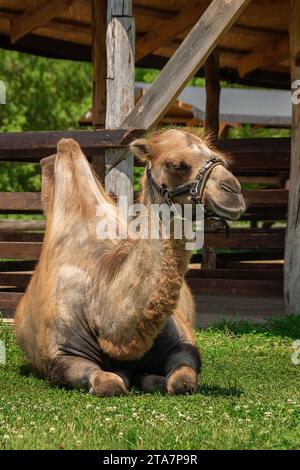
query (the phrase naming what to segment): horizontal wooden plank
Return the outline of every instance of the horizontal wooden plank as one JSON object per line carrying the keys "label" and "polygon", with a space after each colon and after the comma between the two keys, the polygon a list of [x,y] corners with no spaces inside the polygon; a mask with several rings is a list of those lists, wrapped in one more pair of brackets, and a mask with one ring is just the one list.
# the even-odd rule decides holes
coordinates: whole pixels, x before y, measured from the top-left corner
{"label": "horizontal wooden plank", "polygon": [[274,206],[276,207],[265,205],[259,206],[249,205],[246,209],[245,213],[241,216],[240,220],[247,220],[270,221],[274,221],[278,220],[283,221],[287,219],[287,207],[284,205]]}
{"label": "horizontal wooden plank", "polygon": [[233,171],[250,170],[288,170],[290,167],[290,139],[272,139],[224,139],[219,141],[217,145],[220,150],[232,155],[232,161],[230,162],[230,166]]}
{"label": "horizontal wooden plank", "polygon": [[[188,283],[194,293],[206,295],[221,295],[225,294],[232,295],[245,295],[261,297],[277,296],[280,297],[283,295],[283,283],[280,281],[269,280],[271,281],[251,280],[238,280],[216,279],[205,279],[199,280],[199,278],[188,278]],[[15,309],[23,295],[23,292],[0,292],[0,309]]]}
{"label": "horizontal wooden plank", "polygon": [[[204,243],[204,247],[221,248],[251,249],[255,248],[280,249],[284,247],[284,241],[285,231],[281,229],[272,229],[268,230],[258,229],[246,229],[242,230],[232,230],[228,239],[223,232],[221,233],[211,232],[205,233]],[[34,260],[38,259],[41,250],[42,242],[42,235],[38,234],[33,234],[32,237],[41,241],[24,241],[0,241],[0,258],[13,259]]]}
{"label": "horizontal wooden plank", "polygon": [[32,232],[3,232],[5,233],[0,232],[0,242],[42,242],[44,237],[44,233]]}
{"label": "horizontal wooden plank", "polygon": [[[256,269],[218,269],[214,270],[190,269],[187,274],[187,278],[208,279],[220,279],[255,280],[278,280],[283,281],[283,269],[258,269],[256,266]],[[21,288],[25,288],[29,282],[33,272],[22,272],[0,272],[0,286],[12,286]]]}
{"label": "horizontal wooden plank", "polygon": [[[264,172],[272,170],[272,172],[289,171],[290,167],[290,138],[262,138],[260,139],[220,139],[216,145],[216,148],[225,153],[231,156],[229,163],[230,163],[230,169],[234,172],[247,172],[251,171],[259,175],[259,172]],[[135,166],[144,166],[141,162],[135,161]]]}
{"label": "horizontal wooden plank", "polygon": [[281,177],[279,176],[259,175],[253,174],[255,175],[247,174],[245,175],[237,175],[238,181],[242,184],[258,184],[265,185],[273,187],[277,187],[280,188],[281,186]]}
{"label": "horizontal wooden plank", "polygon": [[3,309],[3,310],[8,309],[15,309],[24,294],[23,293],[15,292],[0,292],[0,310]]}
{"label": "horizontal wooden plank", "polygon": [[41,203],[41,196],[39,192],[0,192],[0,211],[4,212],[7,211],[12,211],[35,212],[41,212],[42,208]]}
{"label": "horizontal wooden plank", "polygon": [[260,190],[243,190],[243,194],[248,207],[253,206],[272,206],[273,208],[276,206],[283,206],[287,207],[288,201],[288,194],[289,194],[288,190],[280,189],[262,189]]}
{"label": "horizontal wooden plank", "polygon": [[[45,230],[45,220],[0,220],[0,240],[1,238],[1,234],[6,233],[4,234],[11,233],[16,233],[30,231],[30,232],[43,231]],[[0,204],[1,202],[1,192],[0,194]],[[26,193],[21,193],[24,194]]]}
{"label": "horizontal wooden plank", "polygon": [[283,247],[284,243],[285,231],[280,229],[261,230],[259,229],[247,229],[243,230],[232,230],[228,239],[225,233],[215,233],[213,232],[205,234],[204,243],[204,247],[221,248],[235,248],[239,249],[252,248],[272,248],[274,249]]}
{"label": "horizontal wooden plank", "polygon": [[[36,192],[28,193],[30,192],[2,192],[0,195],[0,211],[14,211],[35,212],[39,212],[42,210],[40,198],[40,193]],[[253,206],[259,206],[261,207],[266,206],[287,206],[288,200],[288,191],[283,189],[276,189],[272,190],[266,189],[261,190],[244,190],[243,193],[248,207],[247,212]],[[30,229],[30,223],[27,228]],[[11,221],[10,225],[14,225]],[[0,225],[0,231],[1,229],[1,223]]]}
{"label": "horizontal wooden plank", "polygon": [[30,242],[0,242],[0,258],[7,259],[33,260],[37,260],[39,257],[41,251],[42,243]]}
{"label": "horizontal wooden plank", "polygon": [[56,153],[56,147],[59,140],[63,138],[72,138],[77,141],[87,156],[97,156],[104,148],[125,147],[135,138],[140,137],[145,132],[141,130],[125,129],[108,130],[106,129],[100,129],[95,131],[84,130],[76,131],[48,131],[0,133],[0,161],[14,161],[14,158],[21,157],[25,160],[32,161],[37,161],[46,156]]}
{"label": "horizontal wooden plank", "polygon": [[25,289],[30,280],[32,273],[32,272],[25,273],[23,272],[0,272],[0,285],[1,287],[6,286],[13,286]]}
{"label": "horizontal wooden plank", "polygon": [[282,297],[283,293],[283,282],[276,280],[248,280],[226,279],[209,279],[189,278],[187,280],[188,284],[194,293],[206,295],[223,295],[221,294],[236,295],[263,296],[263,297],[274,296]]}
{"label": "horizontal wooden plank", "polygon": [[[258,261],[279,260],[283,260],[284,256],[284,247],[275,249],[270,249],[265,247],[258,249],[251,250],[244,251],[246,250],[235,250],[234,252],[224,253],[218,253],[218,259],[220,263],[225,262],[233,262]],[[217,266],[219,266],[218,261],[217,262]]]}
{"label": "horizontal wooden plank", "polygon": [[[229,252],[224,252],[222,251],[217,253],[217,268],[227,267],[233,263],[250,262],[259,262],[282,261],[284,258],[284,245],[280,248],[274,249],[269,249],[268,247],[264,247],[259,249],[246,249],[248,250],[240,249],[235,249]],[[200,253],[194,254],[191,261],[193,263],[202,263],[202,256],[201,251]]]}
{"label": "horizontal wooden plank", "polygon": [[272,270],[272,271],[277,270],[283,272],[283,260],[248,261],[223,261],[225,260],[217,262],[217,269],[220,270],[224,269],[225,270],[235,270],[240,271],[245,270],[249,271],[250,270],[257,270],[255,271],[261,270],[263,271]]}
{"label": "horizontal wooden plank", "polygon": [[283,270],[275,269],[262,269],[257,268],[255,269],[214,269],[210,270],[204,269],[190,269],[187,274],[187,277],[202,279],[225,279],[258,280],[279,280],[283,281]]}
{"label": "horizontal wooden plank", "polygon": [[18,272],[16,271],[25,272],[29,272],[34,270],[37,263],[37,261],[35,260],[4,260],[0,259],[0,271],[3,272]]}

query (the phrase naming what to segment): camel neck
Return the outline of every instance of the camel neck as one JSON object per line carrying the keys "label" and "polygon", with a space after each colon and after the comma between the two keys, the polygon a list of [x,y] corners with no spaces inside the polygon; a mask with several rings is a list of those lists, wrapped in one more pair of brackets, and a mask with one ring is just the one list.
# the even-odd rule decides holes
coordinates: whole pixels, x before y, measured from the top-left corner
{"label": "camel neck", "polygon": [[[120,243],[113,251],[110,257],[110,265],[114,266],[113,270],[114,274],[111,278],[109,292],[122,292],[122,302],[118,304],[116,309],[112,308],[110,310],[112,317],[116,311],[118,321],[113,323],[110,317],[109,324],[118,326],[112,331],[106,331],[99,344],[107,354],[119,360],[132,360],[142,357],[150,348],[169,317],[173,315],[177,305],[184,279],[184,275],[188,265],[189,255],[185,248],[185,240],[175,240],[172,236],[166,239],[147,237]],[[146,195],[141,201],[148,209],[141,221],[141,225],[148,224],[151,212],[151,199]],[[111,298],[110,303],[114,303],[115,299]]]}
{"label": "camel neck", "polygon": [[[160,244],[161,247],[165,246],[169,243],[169,247],[173,254],[175,261],[176,261],[179,274],[184,275],[187,270],[191,255],[190,251],[186,249],[186,239],[183,235],[180,239],[174,237],[174,220],[171,220],[169,227],[165,227],[168,235],[169,233],[169,238],[165,240],[161,238],[158,240],[150,240],[149,243],[152,244]],[[150,194],[147,182],[145,178],[144,185],[144,189],[141,196],[141,203],[146,206],[147,210],[147,221],[146,221],[148,228],[152,222],[151,219],[153,216],[153,212],[151,209],[152,204],[163,204],[163,202],[158,199],[153,202]],[[160,237],[163,231],[163,221],[157,216],[156,223],[158,220],[159,227]]]}

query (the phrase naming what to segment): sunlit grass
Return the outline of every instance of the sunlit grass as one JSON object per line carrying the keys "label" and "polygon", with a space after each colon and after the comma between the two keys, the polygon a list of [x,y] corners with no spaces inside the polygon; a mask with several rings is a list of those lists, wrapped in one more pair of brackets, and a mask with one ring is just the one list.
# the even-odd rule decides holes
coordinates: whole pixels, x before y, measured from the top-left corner
{"label": "sunlit grass", "polygon": [[300,337],[300,316],[292,316],[279,320],[275,320],[265,325],[253,326],[246,322],[237,323],[225,322],[216,327],[199,332],[197,336],[203,359],[203,371],[197,392],[190,396],[170,397],[158,394],[148,395],[133,390],[127,397],[103,399],[82,392],[55,388],[44,380],[33,375],[25,360],[16,346],[11,331],[2,325],[1,336],[7,347],[7,364],[0,366],[0,448],[8,449],[158,449],[300,449],[300,366],[293,365],[291,360],[292,342]]}

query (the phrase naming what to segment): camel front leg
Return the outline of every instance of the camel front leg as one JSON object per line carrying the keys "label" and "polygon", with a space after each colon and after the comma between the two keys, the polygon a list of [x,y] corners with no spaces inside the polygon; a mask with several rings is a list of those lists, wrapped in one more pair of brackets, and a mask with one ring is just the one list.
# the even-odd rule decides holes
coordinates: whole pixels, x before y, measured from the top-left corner
{"label": "camel front leg", "polygon": [[201,367],[201,360],[199,351],[196,346],[188,343],[182,343],[179,348],[170,354],[166,362],[165,368],[167,373],[166,378],[166,388],[169,395],[185,394],[194,392],[197,389],[198,379]]}
{"label": "camel front leg", "polygon": [[128,394],[129,382],[129,377],[126,371],[116,371],[116,373],[108,372],[101,369],[99,365],[90,360],[74,356],[60,356],[51,361],[47,375],[50,380],[57,385],[68,386],[74,388],[83,388],[88,390],[91,394],[95,394],[101,396],[116,396]]}
{"label": "camel front leg", "polygon": [[[166,359],[162,361],[160,368],[161,375],[151,373],[151,366],[147,373],[136,375],[134,378],[133,384],[140,388],[147,393],[162,392],[170,395],[191,393],[196,390],[201,364],[200,354],[196,346],[190,343],[182,342],[173,349],[169,354]],[[163,350],[159,351],[159,343],[157,343],[158,350],[153,349],[149,354],[150,364],[155,357],[159,354],[163,357]]]}

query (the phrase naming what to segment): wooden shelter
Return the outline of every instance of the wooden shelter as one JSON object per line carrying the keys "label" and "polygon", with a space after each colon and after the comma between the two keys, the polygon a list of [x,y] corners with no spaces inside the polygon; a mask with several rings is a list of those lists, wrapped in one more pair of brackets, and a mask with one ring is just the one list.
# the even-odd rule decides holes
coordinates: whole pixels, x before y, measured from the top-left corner
{"label": "wooden shelter", "polygon": [[[220,79],[257,87],[291,89],[291,80],[300,79],[300,0],[285,2],[278,0],[167,0],[163,3],[157,0],[0,0],[0,47],[51,57],[93,61],[93,121],[94,131],[14,133],[0,134],[0,161],[36,161],[53,152],[60,137],[71,136],[76,138],[100,174],[104,175],[104,161],[107,166],[118,163],[105,179],[106,189],[118,195],[125,194],[132,199],[133,157],[126,152],[125,147],[132,138],[154,127],[191,78],[196,75],[206,76],[206,128],[218,135],[219,117]],[[230,151],[234,156],[233,170],[242,178],[261,178],[267,188],[248,191],[248,210],[244,217],[248,220],[281,220],[286,217],[288,196],[289,202],[285,279],[286,302],[288,311],[300,312],[300,245],[299,241],[300,155],[299,106],[293,105],[292,146],[289,139],[259,139],[215,142],[223,149]],[[206,235],[206,246],[202,258],[202,271],[192,270],[189,276],[190,285],[198,292],[223,288],[224,292],[267,295],[282,290],[282,272],[277,265],[271,270],[265,259],[258,265],[257,253],[253,269],[234,265],[241,259],[226,259],[225,252],[218,265],[215,255],[215,248],[268,248],[271,260],[283,258],[284,229],[271,229],[258,228],[254,225],[251,229],[236,229],[228,240],[218,233],[213,232]],[[10,229],[7,222],[0,231],[0,258],[10,258],[23,260],[15,263],[1,262],[0,285],[5,286],[0,293],[0,307],[14,307],[28,281],[34,260],[38,258],[42,237],[42,233],[25,230]],[[0,210],[4,212],[40,212],[39,194],[1,193],[0,198]],[[134,104],[134,66],[161,68],[161,74],[138,102]],[[268,179],[289,171],[291,162],[290,191]]]}

